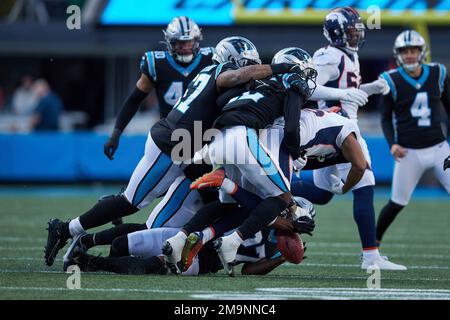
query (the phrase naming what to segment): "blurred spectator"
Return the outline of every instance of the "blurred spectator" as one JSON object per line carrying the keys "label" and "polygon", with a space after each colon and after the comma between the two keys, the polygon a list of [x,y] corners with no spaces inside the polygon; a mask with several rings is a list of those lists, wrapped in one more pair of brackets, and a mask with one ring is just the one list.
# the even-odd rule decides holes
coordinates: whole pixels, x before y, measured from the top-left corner
{"label": "blurred spectator", "polygon": [[61,100],[56,94],[52,92],[47,81],[43,79],[39,79],[34,82],[33,87],[33,91],[39,99],[38,104],[34,111],[32,121],[32,130],[39,131],[59,130],[59,118],[61,113],[63,109],[63,105]]}
{"label": "blurred spectator", "polygon": [[21,85],[15,91],[12,98],[12,109],[15,114],[20,115],[30,115],[36,106],[38,101],[38,97],[34,94],[32,88],[33,82],[33,78],[29,75],[24,75],[21,80]]}

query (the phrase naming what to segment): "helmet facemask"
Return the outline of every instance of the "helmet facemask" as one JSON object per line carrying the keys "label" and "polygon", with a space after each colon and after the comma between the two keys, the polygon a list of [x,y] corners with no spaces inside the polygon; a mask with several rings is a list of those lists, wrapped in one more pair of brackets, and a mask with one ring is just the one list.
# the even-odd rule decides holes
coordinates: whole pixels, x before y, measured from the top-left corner
{"label": "helmet facemask", "polygon": [[365,41],[365,27],[363,23],[358,23],[353,27],[349,27],[345,32],[345,36],[346,44],[345,48],[351,51],[358,51],[363,45]]}
{"label": "helmet facemask", "polygon": [[272,64],[281,63],[288,63],[295,64],[299,65],[301,70],[299,73],[298,69],[296,72],[300,77],[303,80],[307,83],[309,89],[308,94],[308,98],[312,95],[317,86],[316,81],[317,75],[317,71],[314,67],[311,56],[307,52],[302,49],[294,47],[284,49],[280,50],[272,59]]}
{"label": "helmet facemask", "polygon": [[203,37],[200,29],[194,21],[184,16],[180,17],[175,17],[163,32],[165,39],[165,43],[169,52],[174,58],[176,60],[182,63],[190,63],[200,51],[200,42]]}
{"label": "helmet facemask", "polygon": [[[425,41],[423,37],[417,32],[413,30],[406,30],[399,34],[396,39],[394,45],[393,50],[394,56],[398,65],[403,67],[407,72],[412,72],[418,68],[421,64],[425,63],[427,55],[427,46]],[[418,56],[417,60],[411,63],[407,63],[404,58],[401,54],[402,49],[410,48],[414,48],[414,47],[419,49],[420,52]]]}
{"label": "helmet facemask", "polygon": [[[423,46],[414,46],[398,48],[395,49],[395,55],[397,62],[397,64],[403,67],[406,71],[411,72],[415,71],[419,66],[425,62],[426,56],[426,47],[425,45]],[[402,56],[402,51],[407,48],[416,48],[419,50],[419,54],[416,61],[411,63],[406,63],[405,59]]]}
{"label": "helmet facemask", "polygon": [[176,60],[182,63],[190,63],[198,53],[200,48],[200,41],[196,39],[194,40],[177,40],[167,43],[168,50],[174,58]]}

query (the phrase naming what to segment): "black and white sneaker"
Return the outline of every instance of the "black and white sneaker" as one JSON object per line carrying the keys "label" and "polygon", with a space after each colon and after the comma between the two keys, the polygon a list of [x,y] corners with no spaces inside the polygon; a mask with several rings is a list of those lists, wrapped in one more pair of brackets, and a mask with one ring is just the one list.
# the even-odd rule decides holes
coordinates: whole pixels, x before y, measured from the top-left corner
{"label": "black and white sneaker", "polygon": [[49,220],[48,225],[48,235],[47,242],[45,248],[45,261],[48,266],[52,266],[55,260],[57,253],[61,249],[66,245],[67,241],[70,237],[65,236],[62,230],[66,223],[58,219],[54,218]]}
{"label": "black and white sneaker", "polygon": [[73,260],[73,254],[77,248],[85,252],[87,251],[85,247],[82,245],[81,241],[82,235],[83,237],[86,233],[84,232],[79,234],[73,238],[71,244],[68,249],[63,258],[63,270],[66,271],[69,266],[75,264]]}

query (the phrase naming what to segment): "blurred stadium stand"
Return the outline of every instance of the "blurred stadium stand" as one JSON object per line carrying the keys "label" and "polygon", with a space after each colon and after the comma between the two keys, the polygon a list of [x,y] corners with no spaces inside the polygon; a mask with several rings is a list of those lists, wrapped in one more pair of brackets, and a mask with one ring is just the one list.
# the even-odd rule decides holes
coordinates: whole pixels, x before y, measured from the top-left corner
{"label": "blurred stadium stand", "polygon": [[[36,161],[33,172],[26,171],[24,167],[12,168],[4,163],[18,165],[21,152],[32,143],[43,147],[47,143],[62,143],[51,148],[62,151],[64,143],[71,145],[80,138],[72,131],[89,130],[89,133],[80,133],[82,138],[89,134],[90,146],[67,154],[78,173],[63,175],[74,180],[125,179],[136,162],[143,147],[127,148],[127,140],[122,141],[118,153],[128,151],[111,163],[103,158],[102,145],[114,122],[114,118],[139,76],[138,66],[141,55],[147,50],[164,49],[162,30],[173,16],[181,14],[191,15],[203,29],[204,39],[201,46],[213,46],[222,38],[232,35],[241,35],[249,38],[256,44],[264,61],[268,62],[276,51],[284,47],[297,45],[312,53],[327,42],[322,35],[322,20],[331,3],[357,6],[366,18],[365,8],[369,4],[384,4],[380,30],[367,30],[365,47],[360,51],[363,82],[374,81],[380,72],[395,66],[391,49],[396,35],[406,28],[414,27],[422,32],[431,44],[432,59],[450,66],[450,40],[450,1],[347,1],[227,1],[167,0],[163,1],[133,0],[1,0],[0,5],[0,98],[0,146],[2,151],[0,181],[21,180],[28,176],[30,180],[58,180],[57,175],[38,175],[43,166]],[[54,141],[50,136],[40,142],[41,136],[28,136],[30,117],[13,115],[10,107],[12,95],[24,73],[47,79],[55,92],[62,98],[65,110],[60,122],[63,134]],[[370,136],[376,148],[371,155],[379,161],[390,159],[382,135],[374,99],[370,99],[370,103],[362,111],[360,122],[363,134]],[[144,139],[152,123],[158,118],[156,98],[150,94],[140,112],[127,127],[126,132],[132,136],[140,133],[139,144]],[[75,152],[89,162],[88,157],[99,157],[97,169],[111,168],[108,174],[80,172],[80,160],[73,158]],[[81,7],[81,30],[69,30],[66,25],[67,9],[71,4]],[[113,170],[119,163],[126,167],[120,174]],[[383,172],[382,181],[388,181],[391,176]],[[20,148],[8,141],[17,141]],[[23,170],[29,173],[11,174]]]}

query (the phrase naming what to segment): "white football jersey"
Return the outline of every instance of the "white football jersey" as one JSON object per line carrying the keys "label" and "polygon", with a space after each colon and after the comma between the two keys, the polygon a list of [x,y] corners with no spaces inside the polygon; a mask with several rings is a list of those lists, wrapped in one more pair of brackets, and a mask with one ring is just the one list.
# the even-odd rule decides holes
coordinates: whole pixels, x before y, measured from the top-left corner
{"label": "white football jersey", "polygon": [[[352,87],[357,88],[361,85],[361,80],[359,58],[357,52],[350,53],[332,46],[326,46],[316,51],[313,56],[313,60],[314,66],[318,72],[317,83],[324,86],[341,89],[346,89]],[[357,119],[357,105],[342,103],[339,101],[326,101],[320,100],[318,103],[320,109],[331,107],[336,105],[342,107],[348,114],[351,119]]]}
{"label": "white football jersey", "polygon": [[358,138],[360,136],[358,126],[352,121],[335,113],[311,109],[303,109],[301,115],[300,123],[301,149],[306,152],[306,156],[309,158],[315,158],[324,159],[332,157],[341,152],[341,146],[345,139],[353,132]]}

